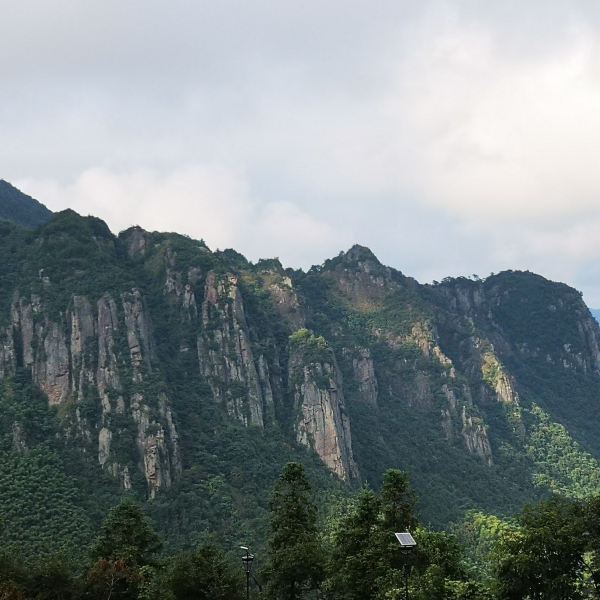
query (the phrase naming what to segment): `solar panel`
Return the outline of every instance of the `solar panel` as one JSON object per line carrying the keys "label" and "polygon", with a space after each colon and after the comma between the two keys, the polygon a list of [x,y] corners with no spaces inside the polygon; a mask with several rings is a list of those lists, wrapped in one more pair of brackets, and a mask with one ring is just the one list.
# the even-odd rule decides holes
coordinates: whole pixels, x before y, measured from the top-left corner
{"label": "solar panel", "polygon": [[413,537],[409,532],[403,532],[399,533],[394,533],[401,546],[407,548],[411,548],[416,546],[416,542]]}

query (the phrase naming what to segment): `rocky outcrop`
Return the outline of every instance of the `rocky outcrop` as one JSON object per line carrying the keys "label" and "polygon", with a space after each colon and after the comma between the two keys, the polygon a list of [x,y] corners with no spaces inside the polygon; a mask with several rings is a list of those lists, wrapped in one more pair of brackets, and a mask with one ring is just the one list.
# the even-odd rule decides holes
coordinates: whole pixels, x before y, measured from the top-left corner
{"label": "rocky outcrop", "polygon": [[291,391],[294,401],[296,438],[299,443],[313,449],[329,469],[341,479],[346,481],[358,477],[358,470],[353,456],[349,418],[346,412],[341,376],[332,352],[324,347],[319,349],[320,357],[316,356],[314,345],[320,343],[319,339],[313,337],[293,342],[290,357],[290,375]]}
{"label": "rocky outcrop", "polygon": [[362,348],[358,350],[358,355],[354,357],[352,362],[355,380],[358,384],[358,394],[360,399],[369,406],[376,407],[378,403],[378,383],[375,372],[373,360],[370,351],[366,348]]}
{"label": "rocky outcrop", "polygon": [[460,400],[452,388],[447,384],[442,385],[442,391],[447,401],[447,406],[441,409],[441,425],[445,438],[449,441],[455,440],[459,430],[461,440],[466,450],[471,454],[475,455],[489,466],[493,464],[493,455],[488,433],[488,429],[483,420],[473,414],[473,408],[468,387],[464,386],[463,390],[465,398]]}
{"label": "rocky outcrop", "polygon": [[16,354],[13,336],[13,330],[12,326],[8,326],[5,331],[0,334],[0,380],[14,373],[16,366]]}
{"label": "rocky outcrop", "polygon": [[483,397],[487,396],[490,388],[495,396],[496,401],[504,406],[506,416],[515,434],[523,441],[525,438],[526,432],[523,420],[520,399],[512,379],[492,350],[484,352],[481,358],[481,370],[483,385]]}
{"label": "rocky outcrop", "polygon": [[[164,291],[180,309],[180,314],[183,321],[187,323],[195,322],[198,316],[198,311],[195,293],[193,284],[199,279],[200,273],[198,269],[191,268],[187,275],[187,283],[183,282],[183,274],[170,266],[167,266],[165,278]],[[173,257],[167,259],[174,264],[175,260]]]}
{"label": "rocky outcrop", "polygon": [[149,245],[149,234],[141,228],[136,226],[129,229],[123,232],[120,237],[124,240],[127,252],[129,258],[134,258],[143,257],[147,252]]}
{"label": "rocky outcrop", "polygon": [[[261,360],[260,356],[255,360],[248,329],[242,296],[236,276],[231,274],[218,276],[212,271],[206,278],[204,299],[202,306],[202,331],[198,338],[198,354],[201,373],[208,379],[215,400],[224,404],[229,414],[246,424],[260,427],[264,426],[265,409],[270,410],[267,404],[273,400],[268,379],[268,373],[264,359],[262,369],[263,377],[262,386],[257,367]],[[263,395],[263,387],[267,393]]]}
{"label": "rocky outcrop", "polygon": [[467,413],[467,408],[463,405],[461,414],[462,422],[462,429],[461,434],[466,447],[469,452],[478,456],[489,466],[493,465],[492,451],[487,432],[487,429],[482,420]]}
{"label": "rocky outcrop", "polygon": [[111,399],[115,399],[115,408],[117,413],[123,414],[125,407],[117,360],[115,339],[119,326],[116,301],[109,295],[105,293],[97,303],[98,361],[96,375],[96,384],[102,407],[103,421],[113,409]]}
{"label": "rocky outcrop", "polygon": [[[88,299],[82,296],[74,296],[68,315],[70,323],[70,345],[71,393],[76,400],[83,400],[96,383],[93,365],[94,355],[93,348],[96,337],[96,321],[92,306]],[[77,419],[81,422],[81,418]]]}
{"label": "rocky outcrop", "polygon": [[507,405],[513,405],[518,406],[520,403],[518,394],[515,389],[512,381],[498,359],[492,351],[483,352],[481,367],[481,372],[483,381],[494,390],[498,402]]}
{"label": "rocky outcrop", "polygon": [[438,289],[446,298],[448,308],[453,312],[468,316],[483,312],[490,316],[488,301],[481,280],[473,280],[462,277],[443,283]]}
{"label": "rocky outcrop", "polygon": [[392,280],[392,269],[383,266],[369,249],[355,244],[349,251],[326,263],[327,270],[323,272],[328,278],[332,278],[341,295],[355,308],[361,311],[368,311],[381,305],[390,292],[398,287]]}
{"label": "rocky outcrop", "polygon": [[580,361],[585,371],[591,371],[600,372],[600,327],[594,318],[588,314],[578,322],[578,330],[582,340],[582,345],[586,350],[585,357],[580,357]]}
{"label": "rocky outcrop", "polygon": [[140,465],[146,479],[150,498],[154,498],[160,489],[170,487],[175,476],[179,474],[181,469],[177,439],[178,437],[173,422],[172,415],[165,396],[161,395],[159,399],[161,413],[167,424],[166,431],[161,422],[155,419],[141,394],[135,393],[131,400],[131,412],[133,419],[137,426],[137,445],[140,458]]}
{"label": "rocky outcrop", "polygon": [[[130,397],[124,392],[123,375],[128,373],[133,386],[142,384],[146,374],[152,372],[153,346],[151,326],[141,292],[135,288],[121,295],[122,317],[111,294],[103,294],[94,306],[86,296],[74,295],[63,317],[50,318],[40,297],[18,298],[13,302],[11,313],[12,326],[0,344],[0,378],[12,373],[17,362],[30,369],[33,380],[46,395],[50,406],[67,405],[69,409],[60,409],[66,436],[82,439],[84,449],[95,444],[98,464],[118,479],[126,489],[131,488],[131,474],[127,464],[131,459],[117,450],[121,437],[130,435],[123,425],[130,418],[137,427],[138,462],[148,485],[148,494],[153,497],[161,488],[169,487],[181,471],[177,429],[167,398],[164,394],[155,400],[158,408],[153,412],[143,394],[136,391]],[[121,340],[125,340],[127,363],[122,360]],[[19,429],[15,429],[15,443],[20,446]],[[117,426],[114,419],[118,416],[121,424]]]}
{"label": "rocky outcrop", "polygon": [[260,272],[260,279],[262,287],[267,291],[271,298],[272,304],[280,318],[287,324],[291,331],[295,331],[305,326],[305,315],[299,300],[298,295],[291,277],[286,273],[277,260],[275,267],[269,268],[263,268]]}
{"label": "rocky outcrop", "polygon": [[147,311],[145,310],[141,292],[134,288],[129,293],[125,293],[121,295],[128,344],[133,372],[132,377],[134,382],[138,383],[142,381],[142,372],[144,367],[148,373],[152,372],[151,360],[153,356],[150,322]]}
{"label": "rocky outcrop", "polygon": [[64,328],[54,321],[48,321],[37,328],[37,334],[38,340],[42,340],[42,346],[36,354],[36,358],[33,369],[33,379],[48,397],[50,405],[59,405],[66,399],[69,393],[69,354],[65,338]]}
{"label": "rocky outcrop", "polygon": [[13,328],[15,335],[19,340],[18,345],[20,349],[20,361],[23,366],[31,368],[34,363],[34,349],[33,345],[34,333],[34,311],[37,316],[41,311],[41,304],[38,296],[32,295],[30,301],[24,298],[20,298],[12,304],[12,318]]}
{"label": "rocky outcrop", "polygon": [[[63,222],[39,238],[34,252],[14,261],[19,267],[5,280],[16,288],[3,291],[0,320],[0,379],[16,375],[1,391],[31,380],[44,392],[62,426],[66,442],[74,444],[126,488],[146,484],[148,496],[153,498],[177,479],[183,467],[179,434],[185,434],[186,444],[205,444],[209,427],[218,437],[223,422],[202,423],[192,409],[211,396],[224,412],[249,427],[279,431],[273,443],[293,453],[309,447],[340,480],[349,481],[359,476],[351,441],[366,459],[361,468],[366,479],[375,480],[381,465],[419,465],[441,478],[460,452],[472,456],[473,479],[499,482],[501,468],[488,470],[489,465],[505,466],[512,456],[521,456],[529,434],[525,429],[532,400],[546,405],[554,417],[593,441],[595,390],[600,389],[600,332],[577,292],[526,273],[507,273],[484,280],[462,278],[424,286],[381,264],[367,248],[357,246],[307,273],[284,269],[277,259],[252,263],[234,251],[210,252],[203,243],[170,234],[148,233],[133,227],[117,239],[96,221],[81,223],[70,213]],[[11,414],[2,431],[16,453],[35,447],[37,433]],[[56,266],[39,259],[46,243],[49,253],[72,239],[77,242],[63,254],[70,260]],[[462,471],[451,473],[464,506],[474,499],[469,490],[459,490]],[[519,483],[527,480],[527,463],[515,465]],[[324,334],[331,342],[304,329],[307,325]],[[201,457],[208,447],[199,447],[193,454]],[[410,427],[415,436],[397,436]]]}

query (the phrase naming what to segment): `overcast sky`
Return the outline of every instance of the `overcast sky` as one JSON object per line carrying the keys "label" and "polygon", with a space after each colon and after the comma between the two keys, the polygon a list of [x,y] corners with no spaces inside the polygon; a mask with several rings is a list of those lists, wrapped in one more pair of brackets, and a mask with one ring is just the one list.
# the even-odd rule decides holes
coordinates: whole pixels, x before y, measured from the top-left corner
{"label": "overcast sky", "polygon": [[104,218],[115,232],[135,223],[149,229],[178,231],[204,240],[213,248],[234,247],[251,258],[279,256],[285,265],[297,267],[320,263],[356,242],[367,245],[385,262],[424,282],[464,273],[484,275],[508,268],[532,270],[580,288],[591,306],[600,306],[600,3],[596,0],[459,1],[345,0],[210,0],[0,0],[0,175],[57,211],[67,207]]}

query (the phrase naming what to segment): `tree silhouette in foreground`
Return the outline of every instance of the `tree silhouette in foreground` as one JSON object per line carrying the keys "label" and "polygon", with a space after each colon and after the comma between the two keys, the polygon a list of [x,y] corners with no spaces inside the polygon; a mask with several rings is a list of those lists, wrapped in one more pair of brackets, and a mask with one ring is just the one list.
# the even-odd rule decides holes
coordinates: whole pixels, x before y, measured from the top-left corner
{"label": "tree silhouette in foreground", "polygon": [[268,541],[269,563],[265,571],[267,582],[266,593],[268,598],[276,600],[298,600],[307,596],[307,592],[319,588],[324,576],[324,558],[317,527],[317,509],[311,498],[311,489],[302,465],[297,463],[287,463],[274,489],[270,504],[271,512],[271,533]]}
{"label": "tree silhouette in foreground", "polygon": [[146,567],[152,564],[156,553],[160,550],[161,542],[144,513],[140,505],[130,500],[125,500],[110,511],[102,526],[91,553],[95,561],[88,573],[87,580],[88,595],[93,598],[102,597],[117,600],[132,600],[138,598],[138,593],[144,581],[151,573]]}

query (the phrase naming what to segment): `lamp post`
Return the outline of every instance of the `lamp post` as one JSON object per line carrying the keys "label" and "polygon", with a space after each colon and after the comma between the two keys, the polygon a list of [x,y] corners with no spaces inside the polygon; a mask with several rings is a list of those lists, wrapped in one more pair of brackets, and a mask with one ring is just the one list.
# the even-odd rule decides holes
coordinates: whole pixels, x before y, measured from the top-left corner
{"label": "lamp post", "polygon": [[[417,545],[412,535],[408,531],[394,534],[400,545],[401,551],[406,557],[412,552],[413,552]],[[405,558],[404,565],[405,600],[409,600],[409,572],[410,567],[407,558]]]}
{"label": "lamp post", "polygon": [[254,559],[254,555],[250,553],[249,548],[245,546],[240,546],[241,550],[245,551],[245,555],[242,556],[242,561],[244,565],[246,576],[246,596],[247,600],[251,599],[250,598],[250,586],[251,568],[252,562]]}

